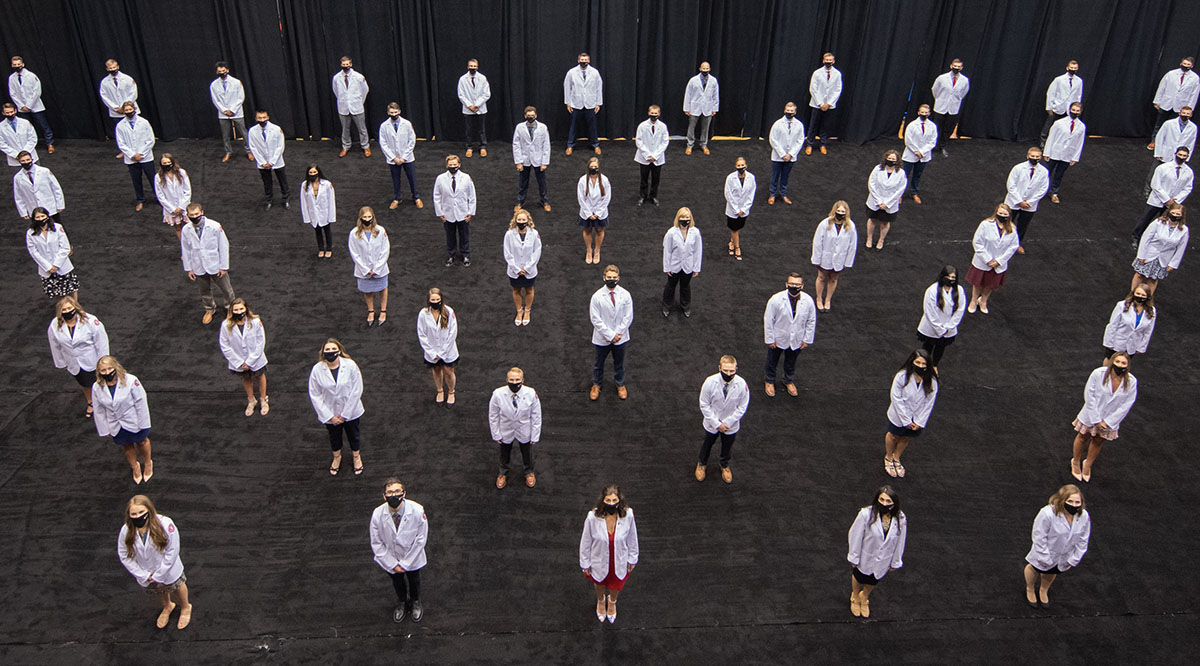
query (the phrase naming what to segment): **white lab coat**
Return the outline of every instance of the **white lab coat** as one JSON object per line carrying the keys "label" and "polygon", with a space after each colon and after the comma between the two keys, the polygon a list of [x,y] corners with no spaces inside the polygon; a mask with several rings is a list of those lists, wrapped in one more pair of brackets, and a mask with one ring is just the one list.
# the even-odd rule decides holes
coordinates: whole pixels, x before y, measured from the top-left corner
{"label": "white lab coat", "polygon": [[756,192],[756,178],[750,171],[746,171],[744,181],[736,170],[727,176],[725,183],[724,192],[726,204],[725,215],[730,218],[743,217],[738,214],[743,212],[747,217],[753,205]]}
{"label": "white lab coat", "polygon": [[777,348],[793,350],[799,349],[802,343],[809,345],[813,344],[817,317],[815,303],[807,293],[801,292],[793,315],[787,289],[774,294],[768,301],[764,313],[764,344],[776,344]]}
{"label": "white lab coat", "polygon": [[285,167],[284,157],[285,139],[282,129],[276,124],[269,122],[265,128],[256,123],[248,127],[246,140],[253,155],[258,168],[262,170],[264,164],[271,164],[271,169],[279,169]]}
{"label": "white lab coat", "polygon": [[724,393],[725,381],[719,372],[706,378],[702,386],[699,397],[699,405],[703,418],[703,426],[707,433],[717,433],[722,424],[728,427],[726,433],[732,435],[740,430],[740,421],[746,413],[750,398],[750,393],[747,383],[740,375],[736,375],[728,383],[728,391]]}
{"label": "white lab coat", "polygon": [[317,362],[310,372],[308,387],[310,401],[320,422],[328,424],[334,416],[339,416],[348,421],[360,418],[365,412],[361,399],[363,388],[363,381],[359,366],[351,359],[340,356],[336,381],[329,367],[322,361]]}
{"label": "white lab coat", "polygon": [[[1137,378],[1129,371],[1122,379],[1122,384],[1114,393],[1111,382],[1107,376],[1110,368],[1101,366],[1092,371],[1086,383],[1084,393],[1084,405],[1076,417],[1084,426],[1093,427],[1104,421],[1111,431],[1117,431],[1120,424],[1128,414],[1137,397]],[[1123,385],[1126,377],[1129,385]]]}
{"label": "white lab coat", "polygon": [[1148,206],[1163,207],[1168,199],[1174,199],[1175,203],[1183,203],[1192,190],[1194,176],[1193,171],[1187,164],[1177,165],[1173,157],[1168,161],[1155,168],[1151,182],[1151,191],[1147,201]]}
{"label": "white lab coat", "polygon": [[550,158],[550,139],[547,126],[536,120],[532,138],[530,136],[528,126],[524,121],[515,126],[512,144],[513,160],[514,164],[521,164],[527,167],[538,167],[549,164]]}
{"label": "white lab coat", "polygon": [[166,213],[173,213],[177,208],[185,212],[192,199],[192,190],[189,176],[185,170],[179,169],[179,181],[172,178],[164,180],[161,174],[156,173],[154,179],[154,187],[157,199]]}
{"label": "white lab coat", "polygon": [[1136,310],[1133,304],[1127,305],[1123,299],[1117,303],[1104,330],[1103,346],[1119,352],[1124,352],[1131,355],[1145,352],[1153,332],[1158,316],[1158,309],[1155,307],[1154,317],[1150,317],[1148,312],[1144,311],[1139,322]]}
{"label": "white lab coat", "polygon": [[906,515],[901,511],[898,516],[894,516],[885,536],[881,517],[876,516],[872,520],[872,507],[862,507],[858,513],[848,532],[848,549],[847,560],[861,572],[879,579],[885,576],[889,571],[903,567],[903,555],[906,543],[907,522]]}
{"label": "white lab coat", "polygon": [[[904,133],[905,148],[902,157],[902,161],[911,163],[920,162],[929,162],[932,158],[932,152],[937,143],[938,132],[936,124],[929,119],[923,120],[919,117],[905,126]],[[921,152],[921,158],[916,156],[917,151]]]}
{"label": "white lab coat", "polygon": [[1200,76],[1195,71],[1183,72],[1179,67],[1163,75],[1158,86],[1152,103],[1164,110],[1177,112],[1184,106],[1195,107],[1200,89]]}
{"label": "white lab coat", "polygon": [[427,307],[420,309],[417,318],[417,330],[418,340],[423,352],[424,360],[432,364],[439,360],[449,363],[455,362],[459,357],[459,351],[457,345],[458,326],[455,312],[451,307],[443,303],[443,308],[447,313],[449,318],[446,328],[441,327]]}
{"label": "white lab coat", "polygon": [[142,155],[138,163],[145,163],[154,161],[153,149],[155,142],[154,130],[146,119],[139,115],[135,115],[133,123],[124,118],[118,122],[115,131],[116,143],[123,155],[123,160],[126,165],[135,163],[133,157],[136,153]]}
{"label": "white lab coat", "polygon": [[1090,515],[1085,508],[1074,517],[1074,523],[1069,523],[1066,516],[1055,513],[1053,505],[1047,504],[1038,513],[1034,521],[1032,531],[1032,546],[1025,560],[1039,570],[1049,570],[1057,567],[1060,573],[1078,565],[1087,550],[1090,537]]}
{"label": "white lab coat", "polygon": [[538,275],[538,264],[543,248],[539,233],[536,229],[526,228],[524,240],[517,229],[508,229],[503,239],[503,252],[507,266],[507,276],[513,278],[519,277],[521,269],[525,270],[525,276],[532,279]]}
{"label": "white lab coat", "polygon": [[1077,162],[1080,158],[1082,150],[1086,137],[1086,126],[1081,119],[1071,119],[1069,115],[1054,122],[1048,134],[1043,153],[1044,157],[1054,160]]}
{"label": "white lab coat", "polygon": [[390,164],[394,164],[394,160],[399,156],[406,164],[414,161],[414,151],[416,140],[415,132],[410,121],[401,117],[394,123],[390,118],[379,125],[378,139],[386,161]]}
{"label": "white lab coat", "polygon": [[702,239],[699,229],[692,226],[687,233],[686,238],[679,227],[672,226],[665,234],[663,240],[663,271],[670,274],[682,272],[695,274],[701,272],[702,256]]}
{"label": "white lab coat", "polygon": [[1040,199],[1044,197],[1049,188],[1049,170],[1039,161],[1038,165],[1032,167],[1027,160],[1014,166],[1010,171],[1006,185],[1007,193],[1005,199],[1005,203],[1010,206],[1014,214],[1023,210],[1018,205],[1023,201],[1029,202],[1030,207],[1027,212],[1036,212]]}
{"label": "white lab coat", "polygon": [[[447,171],[443,172],[436,178],[433,188],[434,215],[444,217],[446,222],[463,222],[467,216],[474,216],[476,212],[476,191],[472,178],[461,170],[453,176]],[[452,177],[454,184],[452,189]]]}
{"label": "white lab coat", "polygon": [[137,104],[138,94],[137,85],[133,78],[126,74],[119,72],[115,80],[110,74],[106,74],[100,82],[99,93],[101,100],[109,114],[109,117],[114,119],[123,117],[122,113],[112,110],[128,101],[133,102],[135,113],[140,114],[140,109]]}
{"label": "white lab coat", "polygon": [[1045,109],[1059,115],[1066,115],[1071,104],[1075,102],[1081,102],[1083,91],[1083,80],[1078,76],[1071,76],[1065,73],[1054,78],[1048,88],[1047,92]]}
{"label": "white lab coat", "polygon": [[813,237],[811,263],[825,270],[840,271],[853,266],[858,242],[858,237],[855,222],[848,220],[848,229],[844,229],[841,224],[835,224],[833,229],[830,229],[828,216],[818,224]]}
{"label": "white lab coat", "polygon": [[[978,226],[973,236],[972,242],[974,253],[972,260],[972,266],[982,271],[1006,272],[1009,260],[1016,252],[1019,245],[1019,241],[1014,224],[1013,232],[1003,234],[994,219],[984,219]],[[999,264],[993,268],[987,264],[992,260],[996,260]]]}
{"label": "white lab coat", "polygon": [[[488,417],[491,437],[493,441],[509,444],[515,443],[536,443],[540,441],[542,429],[542,407],[536,391],[532,387],[524,386],[515,394],[506,386],[495,388],[490,398]],[[516,406],[512,405],[515,396]]]}
{"label": "white lab coat", "polygon": [[[487,101],[491,98],[490,86],[486,76],[476,71],[474,86],[469,72],[464,74],[459,78],[457,86],[457,95],[462,105],[462,115],[481,115],[487,113]],[[468,106],[476,106],[478,111],[471,111]]]}
{"label": "white lab coat", "polygon": [[230,327],[228,320],[220,322],[219,345],[228,363],[228,369],[232,371],[240,371],[243,364],[255,372],[266,366],[268,362],[265,352],[266,336],[264,327],[259,317],[253,317],[246,320],[242,327],[235,323]]}
{"label": "white lab coat", "polygon": [[397,565],[405,572],[419,570],[427,564],[425,550],[428,534],[428,522],[422,505],[406,498],[397,509],[402,517],[398,529],[395,523],[387,503],[383,503],[374,510],[370,524],[370,539],[375,562],[387,572],[394,573]]}
{"label": "white lab coat", "polygon": [[908,182],[907,176],[899,164],[890,175],[885,167],[877,166],[873,167],[868,177],[868,196],[865,205],[873,211],[882,208],[889,213],[897,213]]}
{"label": "white lab coat", "polygon": [[1154,220],[1143,234],[1138,247],[1137,258],[1148,262],[1157,261],[1165,268],[1178,269],[1183,255],[1187,247],[1190,236],[1189,228],[1185,225],[1173,228],[1167,223],[1160,220]]}
{"label": "white lab coat", "polygon": [[388,263],[390,255],[390,240],[385,229],[376,223],[377,233],[363,232],[361,239],[357,234],[357,227],[350,230],[348,237],[348,247],[354,266],[354,274],[355,278],[382,277],[388,275],[390,271]]}
{"label": "white lab coat", "polygon": [[603,104],[603,85],[602,78],[597,70],[589,65],[586,71],[586,79],[581,68],[577,66],[568,70],[563,83],[565,105],[573,109],[591,109]]}
{"label": "white lab coat", "polygon": [[649,157],[654,157],[654,166],[662,166],[665,162],[665,151],[669,145],[670,137],[668,128],[662,120],[652,123],[647,119],[639,124],[636,131],[635,142],[636,150],[634,161],[643,165],[651,164]]}
{"label": "white lab coat", "polygon": [[96,382],[92,385],[93,418],[98,434],[102,437],[113,437],[122,429],[134,434],[151,427],[146,391],[134,374],[126,373],[124,381],[118,380],[115,393],[110,394],[109,385]]}
{"label": "white lab coat", "polygon": [[39,158],[35,150],[38,139],[32,123],[20,117],[14,117],[12,122],[6,119],[0,119],[0,149],[6,156],[8,166],[20,166],[17,156],[21,151],[29,151],[34,162],[38,162]]}
{"label": "white lab coat", "polygon": [[124,544],[129,527],[123,524],[118,535],[117,550],[119,559],[123,565],[142,587],[148,587],[151,581],[165,586],[175,583],[184,574],[184,565],[179,557],[180,549],[180,541],[178,529],[170,518],[162,514],[157,514],[157,518],[167,537],[167,544],[163,551],[159,551],[147,532],[145,539],[140,535],[134,534],[134,552],[129,552]]}
{"label": "white lab coat", "polygon": [[[210,83],[210,98],[218,113],[218,118],[224,120],[244,118],[243,106],[245,99],[245,91],[242,82],[230,74],[224,79],[218,77]],[[226,110],[232,111],[234,115],[230,116],[223,115]]]}
{"label": "white lab coat", "polygon": [[300,197],[302,220],[314,228],[326,226],[336,222],[336,202],[334,189],[330,181],[323,179],[319,180],[316,196],[307,180],[302,185],[300,189]]}
{"label": "white lab coat", "polygon": [[1192,152],[1195,146],[1197,135],[1197,125],[1188,119],[1181,127],[1179,119],[1172,119],[1163,123],[1156,136],[1154,153],[1155,157],[1164,162],[1174,159],[1174,154],[1180,146],[1185,146],[1189,149],[1188,160],[1190,162]]}
{"label": "white lab coat", "polygon": [[43,112],[46,107],[41,99],[42,89],[40,79],[27,69],[23,69],[19,76],[16,72],[10,74],[8,81],[8,88],[11,99],[19,113],[23,107],[27,107],[32,112]]}
{"label": "white lab coat", "polygon": [[[797,118],[788,119],[785,115],[773,123],[769,135],[769,142],[772,149],[771,160],[780,162],[787,161],[796,162],[806,138],[804,124]],[[785,159],[785,155],[791,155],[791,160]]]}
{"label": "white lab coat", "polygon": [[[30,217],[34,208],[43,207],[47,209],[52,216],[65,208],[65,200],[63,191],[57,179],[49,169],[35,164],[30,171],[20,170],[13,175],[13,187],[14,199],[18,214],[24,218]],[[29,178],[32,173],[32,182]]]}
{"label": "white lab coat", "polygon": [[935,101],[932,109],[934,113],[950,115],[958,114],[963,100],[969,91],[969,79],[960,72],[955,80],[952,72],[945,72],[936,78],[931,89]]}
{"label": "white lab coat", "polygon": [[[589,315],[593,328],[592,344],[601,346],[626,344],[630,338],[629,328],[633,320],[633,302],[630,293],[618,284],[611,292],[605,285],[592,294],[589,307]],[[617,334],[621,334],[621,340],[617,343],[611,342]],[[612,301],[615,296],[615,307]]]}
{"label": "white lab coat", "polygon": [[711,116],[719,111],[720,103],[719,85],[715,76],[709,75],[707,82],[703,82],[701,75],[697,74],[690,79],[686,85],[683,106],[684,113],[690,116]]}
{"label": "white lab coat", "polygon": [[842,73],[835,67],[827,71],[823,66],[814,71],[811,76],[809,89],[810,95],[810,108],[818,108],[823,104],[829,104],[831,109],[835,108],[843,88]]}
{"label": "white lab coat", "polygon": [[26,229],[26,243],[27,249],[37,266],[39,276],[44,279],[50,276],[48,270],[52,267],[58,267],[57,274],[61,276],[71,273],[74,267],[69,257],[71,249],[71,245],[64,228],[61,224],[54,224],[54,230],[48,230],[44,236],[30,229]]}
{"label": "white lab coat", "polygon": [[364,76],[352,68],[347,72],[339,71],[333,76],[332,85],[336,100],[338,115],[357,115],[365,113],[364,101],[369,91],[369,86]]}
{"label": "white lab coat", "polygon": [[54,364],[56,368],[67,370],[70,374],[75,375],[81,371],[94,372],[98,359],[110,354],[109,339],[104,326],[95,316],[86,314],[77,315],[74,328],[64,323],[60,329],[57,317],[51,321],[47,330],[47,335]]}
{"label": "white lab coat", "polygon": [[227,237],[221,225],[216,221],[206,217],[200,225],[189,222],[184,224],[180,235],[182,264],[185,271],[200,275],[216,275],[220,270],[229,271],[229,245]]}
{"label": "white lab coat", "polygon": [[589,176],[585,175],[580,178],[577,185],[577,197],[580,208],[579,215],[580,219],[588,219],[594,214],[598,220],[608,219],[608,207],[611,201],[612,195],[611,185],[607,176],[600,174],[600,187],[591,185],[589,180]]}
{"label": "white lab coat", "polygon": [[918,325],[918,332],[930,338],[954,338],[957,334],[957,327],[961,322],[967,306],[967,300],[964,288],[960,285],[956,285],[954,289],[957,293],[957,308],[952,293],[942,292],[942,304],[939,308],[937,300],[938,290],[942,288],[940,283],[936,282],[927,288],[923,297],[922,317]]}
{"label": "white lab coat", "polygon": [[887,413],[890,423],[902,429],[913,423],[922,428],[926,427],[928,419],[935,403],[939,386],[935,378],[926,381],[934,381],[932,393],[926,395],[923,384],[918,382],[916,373],[905,384],[906,372],[902,369],[894,377],[890,391],[890,403]]}
{"label": "white lab coat", "polygon": [[[608,576],[610,563],[608,532],[605,518],[592,510],[586,515],[581,538],[579,552],[579,563],[582,570],[590,570],[593,581],[602,581]],[[617,517],[613,541],[613,571],[618,579],[624,580],[628,574],[629,566],[637,564],[639,559],[639,545],[633,510],[627,507],[625,518]]]}

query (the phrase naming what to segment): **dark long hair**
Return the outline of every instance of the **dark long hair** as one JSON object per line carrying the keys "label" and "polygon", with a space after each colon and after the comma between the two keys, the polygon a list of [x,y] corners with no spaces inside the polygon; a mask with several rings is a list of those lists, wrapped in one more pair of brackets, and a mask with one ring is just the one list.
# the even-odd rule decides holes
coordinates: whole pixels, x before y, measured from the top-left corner
{"label": "dark long hair", "polygon": [[304,179],[302,186],[302,189],[311,189],[309,178],[309,171],[315,168],[317,170],[317,174],[316,178],[319,180],[326,180],[321,169],[317,163],[312,163],[305,168]]}
{"label": "dark long hair", "polygon": [[901,505],[899,496],[893,487],[889,485],[885,485],[878,488],[875,492],[870,507],[871,511],[870,522],[880,519],[878,511],[878,501],[881,494],[888,494],[893,501],[894,508],[892,512],[892,517],[898,519],[901,515]]}
{"label": "dark long hair", "polygon": [[[40,233],[40,228],[44,224],[49,231],[56,231],[56,226],[53,219],[46,208],[42,207],[36,207],[31,211],[29,225],[29,229],[35,233]],[[36,220],[36,216],[40,213],[48,217],[43,221]]]}
{"label": "dark long hair", "polygon": [[[929,354],[923,349],[915,349],[899,371],[905,373],[905,380],[904,384],[906,387],[914,374],[918,375],[922,382],[922,387],[926,395],[931,394],[934,389],[936,380]],[[914,360],[919,357],[926,361],[926,366],[923,370],[918,368],[913,364]]]}
{"label": "dark long hair", "polygon": [[621,518],[625,518],[628,508],[624,495],[617,485],[612,484],[604,487],[597,501],[593,512],[596,517],[602,517],[606,515],[604,499],[609,495],[614,494],[618,495],[619,501],[616,514]]}
{"label": "dark long hair", "polygon": [[[952,306],[952,310],[957,310],[959,302],[959,291],[957,283],[957,279],[958,271],[953,265],[945,265],[939,274],[938,285],[941,286],[943,280],[953,273],[956,276],[955,285],[951,290]],[[937,305],[940,310],[944,308],[943,292],[940,287],[937,291]]]}

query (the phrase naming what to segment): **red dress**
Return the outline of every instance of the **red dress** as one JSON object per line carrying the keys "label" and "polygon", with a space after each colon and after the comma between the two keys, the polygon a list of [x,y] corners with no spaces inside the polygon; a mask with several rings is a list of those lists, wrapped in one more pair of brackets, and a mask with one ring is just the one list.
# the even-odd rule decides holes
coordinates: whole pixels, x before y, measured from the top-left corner
{"label": "red dress", "polygon": [[605,579],[601,581],[592,580],[598,585],[602,585],[611,590],[622,591],[624,586],[625,579],[618,578],[615,573],[615,552],[614,543],[615,533],[608,533],[609,549],[609,570]]}

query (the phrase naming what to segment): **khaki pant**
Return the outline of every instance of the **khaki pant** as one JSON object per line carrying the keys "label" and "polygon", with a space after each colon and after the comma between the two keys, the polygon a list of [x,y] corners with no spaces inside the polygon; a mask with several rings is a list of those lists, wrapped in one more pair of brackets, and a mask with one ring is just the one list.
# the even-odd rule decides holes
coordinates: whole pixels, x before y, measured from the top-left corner
{"label": "khaki pant", "polygon": [[216,310],[216,306],[213,296],[214,285],[224,295],[223,309],[227,309],[236,296],[231,285],[228,271],[223,276],[203,274],[195,274],[196,282],[206,312],[212,312]]}

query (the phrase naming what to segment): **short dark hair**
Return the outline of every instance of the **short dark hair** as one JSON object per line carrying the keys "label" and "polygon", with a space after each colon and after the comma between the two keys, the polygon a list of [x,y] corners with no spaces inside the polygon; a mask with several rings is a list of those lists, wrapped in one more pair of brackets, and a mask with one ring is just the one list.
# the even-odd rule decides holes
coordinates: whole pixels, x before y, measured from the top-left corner
{"label": "short dark hair", "polygon": [[0,108],[7,109],[11,108],[15,110],[17,108],[16,107],[13,103],[9,102],[5,102]]}
{"label": "short dark hair", "polygon": [[394,476],[390,476],[384,480],[383,485],[385,493],[388,486],[396,484],[400,485],[404,485],[402,481],[398,477]]}
{"label": "short dark hair", "polygon": [[215,68],[224,68],[229,69],[229,66],[227,62],[223,61],[217,61],[215,64]]}
{"label": "short dark hair", "polygon": [[1071,59],[1067,64],[1067,66],[1074,65],[1078,66],[1079,65],[1078,61]]}
{"label": "short dark hair", "polygon": [[803,276],[798,272],[794,271],[788,273],[788,278],[801,278],[803,281]]}
{"label": "short dark hair", "polygon": [[[1186,56],[1180,61],[1184,61],[1195,62],[1195,60],[1193,56]],[[20,56],[14,56],[14,58],[18,58]]]}
{"label": "short dark hair", "polygon": [[264,109],[260,109],[255,110],[255,115],[261,114],[265,114],[269,116],[269,112]]}
{"label": "short dark hair", "polygon": [[389,110],[394,109],[399,111],[400,109],[400,105],[396,102],[389,102],[386,108]]}
{"label": "short dark hair", "polygon": [[32,158],[32,154],[28,151],[27,150],[23,150],[18,153],[16,157],[18,161],[23,157],[27,156]]}
{"label": "short dark hair", "polygon": [[[1180,146],[1176,148],[1175,152],[1176,152],[1182,151],[1189,154],[1190,156],[1190,149],[1186,146]],[[18,157],[19,159],[19,154]]]}
{"label": "short dark hair", "polygon": [[578,54],[577,58],[582,57],[588,57],[590,60],[590,56],[589,54],[585,52],[582,52]]}
{"label": "short dark hair", "polygon": [[527,114],[532,111],[536,114],[536,108],[533,106],[526,106],[523,113]]}

